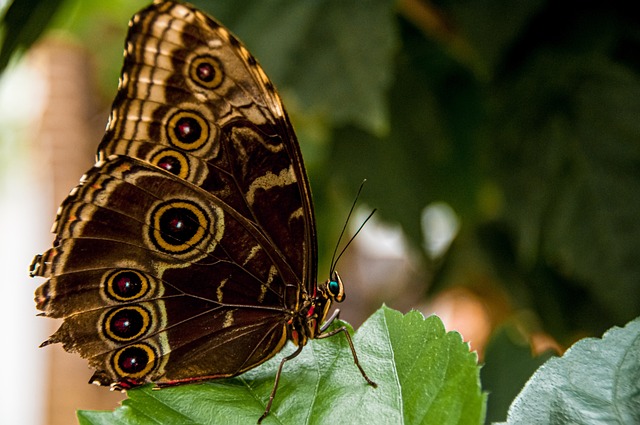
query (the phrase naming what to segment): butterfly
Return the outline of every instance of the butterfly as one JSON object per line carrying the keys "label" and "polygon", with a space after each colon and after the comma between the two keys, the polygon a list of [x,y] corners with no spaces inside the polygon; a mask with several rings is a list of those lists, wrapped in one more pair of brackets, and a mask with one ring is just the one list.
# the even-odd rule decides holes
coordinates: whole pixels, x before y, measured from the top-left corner
{"label": "butterfly", "polygon": [[309,339],[324,338],[341,333],[347,338],[356,364],[367,383],[376,386],[361,367],[346,327],[327,330],[337,315],[328,315],[333,302],[344,301],[344,285],[334,269],[326,282],[317,283],[317,241],[311,194],[298,142],[280,98],[266,74],[242,43],[217,21],[188,4],[160,0],[136,14],[130,22],[121,77],[105,134],[98,148],[97,161],[61,204],[52,230],[56,236],[52,248],[34,258],[29,274],[48,279],[36,290],[35,303],[44,316],[64,319],[60,327],[42,346],[60,342],[66,351],[79,353],[96,370],[89,382],[124,390],[150,382],[162,387],[238,375],[263,363],[292,341],[298,348],[281,360],[270,397],[259,423],[269,414],[284,364],[298,355]]}

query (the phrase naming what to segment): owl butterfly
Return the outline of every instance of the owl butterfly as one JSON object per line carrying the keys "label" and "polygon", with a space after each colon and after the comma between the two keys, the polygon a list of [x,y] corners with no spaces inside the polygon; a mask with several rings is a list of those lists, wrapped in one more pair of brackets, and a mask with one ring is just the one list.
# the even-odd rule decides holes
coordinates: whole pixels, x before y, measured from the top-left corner
{"label": "owl butterfly", "polygon": [[167,386],[238,375],[270,359],[290,340],[299,347],[281,361],[261,422],[269,413],[284,363],[296,357],[309,339],[344,334],[350,345],[356,365],[367,382],[375,386],[360,366],[349,334],[344,327],[326,331],[336,314],[327,318],[331,303],[344,300],[343,283],[333,269],[327,282],[317,284],[317,242],[311,195],[298,143],[280,98],[269,79],[246,48],[220,24],[192,6],[163,0],[148,7],[133,17],[126,42],[124,65],[106,132],[98,150],[98,161],[63,202],[52,229],[56,236],[53,247],[33,260],[30,275],[49,279],[36,290],[37,307],[45,316],[64,319],[61,326],[42,346],[60,342],[66,351],[79,353],[96,370],[90,382],[125,390],[149,382]]}

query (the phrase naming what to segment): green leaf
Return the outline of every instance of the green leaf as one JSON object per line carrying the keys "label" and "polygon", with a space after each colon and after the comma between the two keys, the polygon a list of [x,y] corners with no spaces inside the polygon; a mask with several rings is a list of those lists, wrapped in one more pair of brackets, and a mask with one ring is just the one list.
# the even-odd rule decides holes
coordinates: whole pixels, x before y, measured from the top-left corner
{"label": "green leaf", "polygon": [[[404,316],[397,311],[385,309],[385,317],[395,361],[395,368],[402,395],[405,422],[409,424],[466,424],[483,423],[486,396],[480,390],[477,354],[469,351],[469,347],[458,332],[446,332],[440,319],[436,315],[425,318],[415,310]],[[399,423],[381,421],[375,423]],[[374,350],[377,343],[372,341]]]}
{"label": "green leaf", "polygon": [[640,424],[640,319],[639,317],[622,328],[614,327],[604,334],[603,339],[587,338],[576,343],[560,358],[549,359],[532,377],[509,409],[507,424],[518,424],[529,423],[542,425],[549,424]]}
{"label": "green leaf", "polygon": [[[446,332],[440,320],[434,316],[425,319],[418,311],[403,315],[384,306],[365,322],[355,336],[354,341],[360,362],[367,373],[378,385],[378,389],[367,385],[354,364],[346,339],[340,335],[327,339],[310,341],[299,356],[285,365],[276,397],[270,415],[264,420],[264,424],[344,423],[357,424],[480,424],[483,420],[485,397],[479,386],[479,369],[476,356],[456,332]],[[288,345],[276,358],[236,378],[155,390],[148,386],[128,391],[129,398],[114,412],[78,412],[82,425],[113,424],[239,424],[254,423],[261,415],[268,399],[280,359],[294,348]]]}

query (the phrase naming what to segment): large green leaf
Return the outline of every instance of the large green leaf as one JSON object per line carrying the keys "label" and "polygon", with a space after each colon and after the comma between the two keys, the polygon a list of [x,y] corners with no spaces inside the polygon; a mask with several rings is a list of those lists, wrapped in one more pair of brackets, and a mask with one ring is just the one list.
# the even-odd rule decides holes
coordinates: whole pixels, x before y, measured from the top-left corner
{"label": "large green leaf", "polygon": [[640,317],[621,328],[615,327],[605,333],[602,339],[588,338],[580,341],[573,346],[560,358],[550,359],[535,373],[509,409],[507,424],[591,424],[640,424]]}
{"label": "large green leaf", "polygon": [[[263,423],[300,424],[316,423],[381,424],[480,424],[483,420],[485,397],[479,386],[479,369],[476,356],[456,332],[446,332],[440,320],[434,316],[425,319],[418,311],[403,315],[384,306],[365,322],[353,339],[362,366],[379,387],[368,386],[355,366],[345,338],[338,336],[328,339],[311,341],[298,357],[286,364],[271,413]],[[262,413],[269,396],[278,364],[284,353],[270,361],[236,378],[158,390],[147,387],[128,391],[129,398],[114,412],[78,412],[82,425],[111,424],[239,424],[254,423]],[[283,351],[289,354],[293,348],[288,346]]]}

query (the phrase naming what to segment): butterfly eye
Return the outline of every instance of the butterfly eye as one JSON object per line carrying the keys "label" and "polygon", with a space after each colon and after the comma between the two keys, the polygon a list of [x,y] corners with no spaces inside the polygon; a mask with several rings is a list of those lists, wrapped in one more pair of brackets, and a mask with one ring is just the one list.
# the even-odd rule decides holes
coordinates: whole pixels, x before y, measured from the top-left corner
{"label": "butterfly eye", "polygon": [[345,298],[344,287],[342,282],[338,273],[334,271],[333,276],[327,283],[326,287],[328,292],[331,299],[337,302],[342,302]]}
{"label": "butterfly eye", "polygon": [[337,281],[333,281],[333,280],[329,282],[328,288],[330,293],[335,296],[336,295],[339,293],[340,289],[339,283]]}

